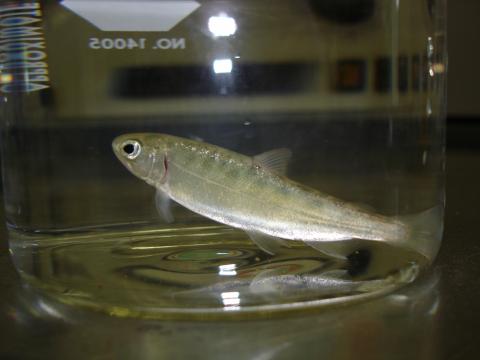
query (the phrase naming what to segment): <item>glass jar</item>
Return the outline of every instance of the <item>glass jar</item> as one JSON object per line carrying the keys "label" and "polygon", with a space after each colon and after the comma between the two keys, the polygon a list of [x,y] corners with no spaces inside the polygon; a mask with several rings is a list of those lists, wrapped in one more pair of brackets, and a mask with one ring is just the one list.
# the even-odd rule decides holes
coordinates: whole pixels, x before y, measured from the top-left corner
{"label": "glass jar", "polygon": [[65,302],[103,309],[113,314],[143,316],[210,316],[236,313],[242,315],[320,306],[375,296],[412,281],[433,261],[441,243],[444,199],[445,29],[444,0],[287,0],[209,1],[47,0],[2,2],[0,6],[2,167],[5,207],[12,257],[22,278]]}

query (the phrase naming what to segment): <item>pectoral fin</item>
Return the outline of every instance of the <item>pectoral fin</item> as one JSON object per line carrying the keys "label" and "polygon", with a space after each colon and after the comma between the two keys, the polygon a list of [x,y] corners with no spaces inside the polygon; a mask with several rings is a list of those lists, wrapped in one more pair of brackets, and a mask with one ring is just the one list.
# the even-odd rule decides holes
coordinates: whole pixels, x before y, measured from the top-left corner
{"label": "pectoral fin", "polygon": [[158,189],[157,189],[155,197],[155,200],[156,208],[159,214],[164,221],[168,223],[172,223],[174,220],[174,218],[171,212],[171,200],[169,196],[164,192]]}
{"label": "pectoral fin", "polygon": [[270,236],[259,232],[253,232],[247,232],[247,233],[252,241],[261,249],[271,255],[273,255],[281,251],[281,247],[289,247],[286,241],[282,239],[275,237]]}

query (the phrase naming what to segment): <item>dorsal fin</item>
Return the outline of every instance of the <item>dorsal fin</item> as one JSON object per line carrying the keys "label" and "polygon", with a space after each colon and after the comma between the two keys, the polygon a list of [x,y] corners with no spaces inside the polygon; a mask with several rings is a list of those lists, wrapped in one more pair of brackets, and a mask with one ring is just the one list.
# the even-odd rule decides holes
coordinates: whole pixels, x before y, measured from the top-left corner
{"label": "dorsal fin", "polygon": [[291,151],[286,148],[280,148],[278,149],[274,149],[260,154],[253,157],[253,161],[259,165],[265,168],[281,175],[285,175],[288,167],[288,163],[292,155]]}

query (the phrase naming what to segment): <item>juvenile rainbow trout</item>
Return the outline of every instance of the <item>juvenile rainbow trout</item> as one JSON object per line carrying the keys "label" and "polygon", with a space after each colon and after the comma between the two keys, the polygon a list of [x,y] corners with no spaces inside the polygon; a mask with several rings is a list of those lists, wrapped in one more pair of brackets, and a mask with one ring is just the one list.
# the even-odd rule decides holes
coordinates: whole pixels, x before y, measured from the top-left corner
{"label": "juvenile rainbow trout", "polygon": [[[266,252],[275,253],[283,246],[288,246],[287,240],[303,241],[321,251],[329,253],[327,244],[354,239],[361,239],[385,242],[395,245],[415,247],[417,251],[424,253],[429,251],[424,245],[430,242],[425,239],[428,234],[419,230],[416,225],[405,220],[379,215],[302,185],[289,179],[284,175],[291,152],[286,149],[273,150],[253,157],[246,156],[214,145],[164,134],[139,133],[119,136],[113,142],[113,149],[116,155],[129,171],[157,189],[157,208],[165,220],[174,221],[169,206],[170,199],[201,215],[227,225],[246,231],[254,242]],[[433,215],[429,212],[421,215],[420,223]]]}

